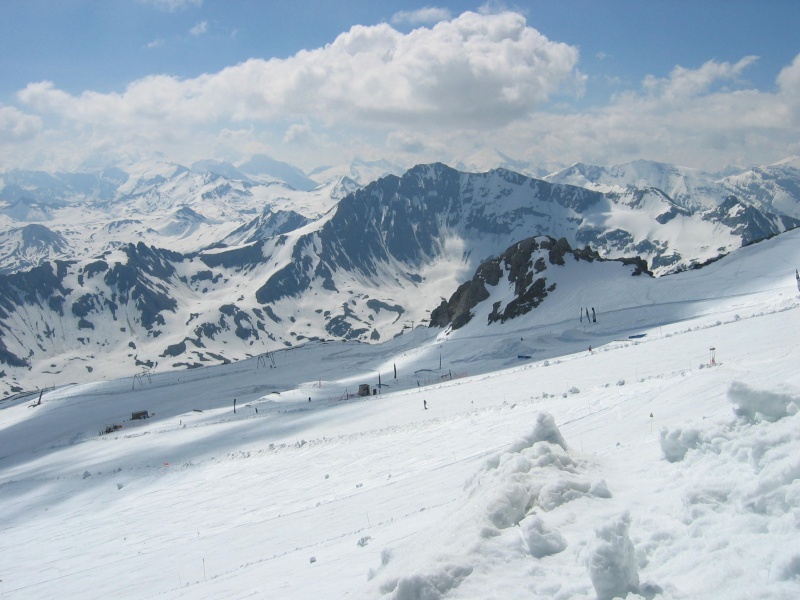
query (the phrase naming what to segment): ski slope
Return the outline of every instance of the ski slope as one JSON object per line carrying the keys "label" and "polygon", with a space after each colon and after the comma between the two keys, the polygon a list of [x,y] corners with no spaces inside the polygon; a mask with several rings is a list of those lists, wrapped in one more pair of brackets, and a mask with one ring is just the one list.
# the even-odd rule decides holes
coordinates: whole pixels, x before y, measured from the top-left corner
{"label": "ski slope", "polygon": [[[800,264],[800,232],[794,231],[738,251],[706,268],[656,280],[631,278],[629,284],[606,276],[604,263],[593,263],[559,285],[564,294],[521,318],[488,328],[482,325],[495,297],[478,308],[472,323],[454,333],[420,328],[378,346],[339,342],[313,344],[227,365],[63,387],[36,396],[0,401],[0,594],[4,598],[513,598],[795,598],[800,596],[800,373],[797,368],[800,302],[793,269]],[[596,324],[578,318],[578,308],[590,302],[599,309]],[[354,397],[360,383],[368,383],[377,395]],[[130,421],[132,411],[152,412],[150,419]],[[123,427],[102,436],[98,433],[114,423]]]}

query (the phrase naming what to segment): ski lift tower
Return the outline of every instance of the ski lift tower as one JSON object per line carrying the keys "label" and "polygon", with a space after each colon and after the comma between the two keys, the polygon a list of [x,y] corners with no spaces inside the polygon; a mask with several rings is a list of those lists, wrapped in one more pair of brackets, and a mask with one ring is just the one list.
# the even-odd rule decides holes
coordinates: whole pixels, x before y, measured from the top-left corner
{"label": "ski lift tower", "polygon": [[143,368],[142,372],[134,375],[133,380],[132,389],[135,389],[138,381],[140,387],[143,387],[145,380],[149,383],[152,383],[151,378],[151,371],[147,368]]}
{"label": "ski lift tower", "polygon": [[257,370],[262,367],[266,368],[268,365],[270,369],[276,367],[274,357],[272,352],[267,352],[258,356],[257,365]]}

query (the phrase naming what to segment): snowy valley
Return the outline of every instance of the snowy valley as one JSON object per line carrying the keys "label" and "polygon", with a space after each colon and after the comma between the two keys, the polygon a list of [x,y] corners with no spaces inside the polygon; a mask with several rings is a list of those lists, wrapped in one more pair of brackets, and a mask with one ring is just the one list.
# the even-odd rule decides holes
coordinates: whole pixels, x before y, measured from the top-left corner
{"label": "snowy valley", "polygon": [[[796,368],[799,298],[794,269],[800,262],[800,229],[738,250],[704,268],[658,278],[631,276],[632,265],[570,259],[543,272],[556,287],[536,309],[507,321],[485,325],[496,304],[508,305],[517,295],[507,278],[486,285],[489,297],[473,306],[475,316],[459,329],[418,327],[382,344],[318,341],[223,365],[58,387],[0,403],[0,582],[4,598],[120,597],[125,598],[698,598],[795,598],[800,592],[800,547],[797,534],[800,379]],[[131,420],[133,411],[149,410],[149,419]],[[583,307],[596,308],[596,321],[583,317]],[[377,394],[354,395],[363,382]]]}

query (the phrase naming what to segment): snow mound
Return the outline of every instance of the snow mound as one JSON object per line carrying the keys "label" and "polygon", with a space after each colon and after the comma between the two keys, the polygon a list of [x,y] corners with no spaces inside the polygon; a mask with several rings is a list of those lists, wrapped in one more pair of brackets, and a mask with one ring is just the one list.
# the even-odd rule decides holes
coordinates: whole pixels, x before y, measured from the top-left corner
{"label": "snow mound", "polygon": [[[733,412],[744,423],[775,422],[786,417],[797,414],[800,400],[794,393],[754,389],[742,382],[735,381],[730,384],[727,393],[728,399],[733,405]],[[709,444],[713,451],[720,451],[719,445],[694,426],[670,429],[664,428],[660,431],[660,446],[665,459],[671,462],[681,462],[686,456],[688,451],[698,449],[704,444]],[[762,442],[755,442],[754,449],[762,446]],[[731,435],[723,434],[723,439],[728,439]]]}
{"label": "snow mound", "polygon": [[546,442],[550,444],[559,446],[566,451],[567,447],[563,437],[555,424],[554,418],[549,414],[541,412],[536,415],[536,420],[533,428],[530,434],[521,438],[509,447],[507,452],[512,453],[519,452],[526,448],[531,447],[537,442]]}
{"label": "snow mound", "polygon": [[[460,597],[471,597],[470,579],[476,578],[475,589],[485,589],[486,565],[496,560],[508,563],[519,561],[522,569],[533,559],[539,560],[562,552],[568,548],[568,540],[545,519],[547,514],[578,499],[610,498],[611,494],[604,480],[590,480],[584,474],[586,464],[572,455],[551,414],[539,412],[529,433],[510,444],[505,450],[489,458],[476,475],[466,482],[460,506],[451,513],[449,518],[428,533],[437,544],[418,543],[412,555],[385,551],[384,555],[393,559],[383,563],[375,580],[379,593],[395,599],[439,599],[458,587]],[[552,521],[562,522],[561,514]]]}
{"label": "snow mound", "polygon": [[590,481],[578,475],[580,466],[570,454],[566,443],[550,414],[538,412],[531,432],[511,444],[507,450],[488,459],[481,472],[467,484],[466,489],[477,504],[482,506],[481,513],[484,519],[483,537],[489,537],[500,534],[498,530],[517,525],[533,510],[538,509],[548,512],[562,505],[581,497],[588,496],[607,498],[611,495],[604,481]]}
{"label": "snow mound", "polygon": [[630,593],[639,593],[639,578],[634,546],[629,536],[630,514],[626,511],[620,517],[609,522],[596,529],[597,541],[591,552],[588,562],[588,567],[590,578],[597,594],[598,600],[611,600],[618,597],[624,598]]}
{"label": "snow mound", "polygon": [[684,459],[688,450],[697,448],[702,440],[700,432],[694,428],[689,427],[685,428],[677,428],[671,431],[665,428],[660,431],[660,445],[665,458],[670,462],[678,462]]}
{"label": "snow mound", "polygon": [[436,573],[430,574],[414,574],[389,583],[381,587],[383,593],[393,592],[392,598],[399,600],[437,600],[460,584],[463,579],[470,575],[473,567],[462,565],[446,565]]}
{"label": "snow mound", "polygon": [[[674,464],[670,473],[676,477],[676,491],[682,501],[682,509],[675,515],[687,529],[667,545],[657,542],[648,550],[649,541],[635,548],[638,554],[648,555],[650,568],[655,566],[651,559],[659,554],[664,563],[690,560],[693,554],[700,565],[709,550],[713,549],[716,564],[727,565],[738,556],[760,556],[749,568],[764,575],[759,583],[743,583],[739,597],[796,597],[796,584],[800,577],[800,544],[797,540],[797,525],[800,520],[800,417],[797,410],[797,395],[785,389],[756,389],[741,382],[733,382],[726,391],[737,418],[727,421],[661,431],[661,449],[667,461]],[[589,569],[599,599],[634,591],[629,549],[625,541],[627,521],[621,518],[598,534],[603,550],[592,555]],[[698,566],[683,582],[683,592],[692,597],[702,589],[730,589],[729,579],[737,573],[727,567],[711,574]],[[648,586],[640,586],[638,593],[649,598]],[[686,544],[682,559],[675,550],[682,544]],[[614,582],[628,582],[632,587],[614,587]],[[639,568],[649,562],[640,560]]]}
{"label": "snow mound", "polygon": [[566,549],[567,543],[563,536],[556,531],[552,531],[548,529],[540,518],[534,515],[530,515],[520,522],[521,529],[531,555],[536,558],[541,558],[559,553]]}
{"label": "snow mound", "polygon": [[736,415],[751,421],[758,421],[762,420],[775,421],[797,412],[798,398],[791,394],[761,390],[754,390],[742,382],[734,381],[728,391],[728,398],[734,405],[734,411]]}

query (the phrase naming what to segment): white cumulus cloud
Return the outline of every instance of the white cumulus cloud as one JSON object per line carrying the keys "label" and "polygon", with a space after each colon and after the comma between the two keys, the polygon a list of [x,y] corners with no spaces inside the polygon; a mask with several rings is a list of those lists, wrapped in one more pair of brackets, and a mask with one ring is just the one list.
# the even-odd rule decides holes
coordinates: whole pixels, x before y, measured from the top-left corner
{"label": "white cumulus cloud", "polygon": [[164,76],[148,77],[131,83],[124,92],[107,94],[88,91],[74,97],[46,82],[31,84],[19,93],[19,99],[28,106],[60,114],[65,119],[84,121],[87,126],[116,123],[134,128],[142,124],[136,121],[164,119],[164,123],[227,120],[242,122],[309,117],[332,123],[371,122],[381,126],[411,123],[468,127],[483,127],[505,124],[531,112],[573,79],[579,52],[572,46],[550,41],[534,29],[527,26],[523,17],[512,12],[486,16],[467,12],[456,19],[403,34],[386,24],[367,27],[357,25],[324,48],[301,52],[287,59],[253,59],[213,74],[185,80]]}
{"label": "white cumulus cloud", "polygon": [[644,82],[644,87],[649,91],[666,99],[677,100],[682,100],[708,91],[714,83],[726,80],[735,80],[739,78],[744,70],[759,59],[755,56],[746,56],[736,63],[720,62],[709,60],[697,69],[689,69],[679,66],[675,67],[668,78],[660,79],[649,75]]}
{"label": "white cumulus cloud", "polygon": [[800,54],[798,54],[790,65],[782,69],[777,79],[777,82],[783,94],[800,96]]}
{"label": "white cumulus cloud", "polygon": [[437,22],[451,19],[453,17],[448,8],[430,7],[425,7],[420,9],[411,11],[400,11],[392,15],[391,22],[395,24],[407,24],[416,25],[437,23]]}
{"label": "white cumulus cloud", "polygon": [[[782,71],[777,80],[778,92],[760,91],[745,84],[737,85],[746,68],[755,62],[755,57],[746,57],[733,64],[708,61],[696,69],[676,67],[667,78],[646,77],[640,91],[621,94],[606,105],[562,114],[538,113],[532,119],[505,130],[506,140],[512,140],[519,155],[544,164],[548,158],[559,156],[564,163],[579,161],[600,164],[613,164],[643,158],[713,170],[732,165],[766,164],[798,152],[800,145],[800,97],[793,86],[800,85],[800,56]],[[537,140],[536,146],[526,149],[522,140]],[[729,88],[720,83],[733,84]]]}
{"label": "white cumulus cloud", "polygon": [[23,144],[30,156],[60,153],[72,157],[109,148],[134,153],[161,151],[179,160],[209,159],[208,152],[220,147],[227,158],[240,151],[271,149],[277,158],[309,168],[359,155],[412,164],[469,155],[484,148],[495,148],[511,157],[547,167],[577,161],[610,164],[643,158],[714,169],[731,164],[765,164],[800,151],[800,55],[780,72],[771,91],[756,90],[746,80],[747,71],[758,59],[748,55],[733,63],[710,60],[694,68],[676,65],[670,73],[646,76],[638,89],[615,95],[606,102],[585,107],[571,102],[587,80],[578,68],[579,49],[544,37],[517,12],[481,10],[402,33],[385,22],[374,26],[354,26],[323,47],[302,51],[285,59],[254,59],[190,79],[157,74],[133,81],[120,91],[70,93],[47,81],[30,83],[16,94],[17,107],[0,107],[0,137],[5,156],[21,156]]}
{"label": "white cumulus cloud", "polygon": [[26,114],[14,107],[4,106],[0,106],[0,142],[14,142],[30,140],[38,134],[42,127],[42,122],[41,118],[35,115]]}

